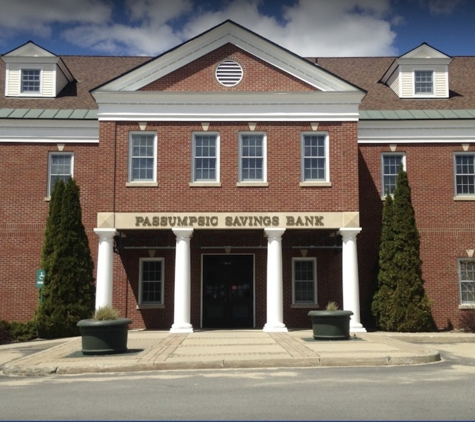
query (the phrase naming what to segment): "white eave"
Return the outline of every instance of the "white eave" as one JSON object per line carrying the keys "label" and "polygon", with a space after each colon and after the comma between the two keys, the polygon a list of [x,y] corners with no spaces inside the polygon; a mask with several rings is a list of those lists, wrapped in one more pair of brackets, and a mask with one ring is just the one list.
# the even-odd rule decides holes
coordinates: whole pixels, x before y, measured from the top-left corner
{"label": "white eave", "polygon": [[306,121],[310,120],[351,121],[358,121],[358,107],[365,93],[361,91],[333,92],[294,92],[286,93],[264,92],[233,92],[232,96],[225,92],[163,92],[145,91],[133,92],[122,91],[118,92],[97,92],[93,94],[99,106],[98,120],[125,121],[145,120],[150,121],[224,121],[228,120],[243,121],[249,120],[266,121]]}

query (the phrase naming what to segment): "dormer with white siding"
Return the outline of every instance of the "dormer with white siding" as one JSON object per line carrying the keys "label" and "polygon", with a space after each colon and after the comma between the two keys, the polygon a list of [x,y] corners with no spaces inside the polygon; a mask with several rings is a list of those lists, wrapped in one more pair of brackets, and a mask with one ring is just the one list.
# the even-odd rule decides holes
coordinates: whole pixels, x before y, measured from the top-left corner
{"label": "dormer with white siding", "polygon": [[75,80],[61,58],[40,47],[30,41],[20,47],[2,56],[2,60],[6,63],[5,94],[6,97],[45,97],[49,98],[56,97],[68,83]]}
{"label": "dormer with white siding", "polygon": [[424,42],[418,47],[395,59],[380,81],[387,85],[401,98],[419,99],[424,98],[449,98],[449,65],[452,60],[452,58],[435,49]]}

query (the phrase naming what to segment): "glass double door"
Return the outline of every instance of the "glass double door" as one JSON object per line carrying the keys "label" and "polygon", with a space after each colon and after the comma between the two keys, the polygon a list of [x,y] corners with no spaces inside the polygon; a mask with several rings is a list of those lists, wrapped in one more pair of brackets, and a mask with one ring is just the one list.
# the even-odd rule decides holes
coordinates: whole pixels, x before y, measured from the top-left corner
{"label": "glass double door", "polygon": [[253,328],[253,283],[254,279],[253,268],[253,255],[203,255],[203,328]]}

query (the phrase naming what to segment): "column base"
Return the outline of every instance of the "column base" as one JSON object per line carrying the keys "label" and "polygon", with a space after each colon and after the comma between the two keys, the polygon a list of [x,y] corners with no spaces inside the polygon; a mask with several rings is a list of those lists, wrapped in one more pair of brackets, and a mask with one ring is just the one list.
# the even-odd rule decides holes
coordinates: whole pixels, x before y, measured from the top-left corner
{"label": "column base", "polygon": [[288,332],[288,330],[285,324],[275,324],[271,325],[267,323],[266,323],[263,329],[263,332]]}
{"label": "column base", "polygon": [[353,333],[366,333],[367,331],[360,323],[356,323],[353,325],[350,320],[350,332]]}
{"label": "column base", "polygon": [[170,330],[170,333],[193,333],[193,328],[191,324],[183,324],[179,325],[173,324]]}

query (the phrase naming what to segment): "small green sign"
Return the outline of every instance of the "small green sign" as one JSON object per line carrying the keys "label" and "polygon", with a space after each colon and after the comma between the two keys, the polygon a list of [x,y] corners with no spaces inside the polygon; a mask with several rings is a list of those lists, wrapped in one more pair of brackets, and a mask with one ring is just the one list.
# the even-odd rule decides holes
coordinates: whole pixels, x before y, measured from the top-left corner
{"label": "small green sign", "polygon": [[39,288],[43,287],[44,280],[45,276],[45,270],[41,269],[40,269],[36,271],[36,287]]}

